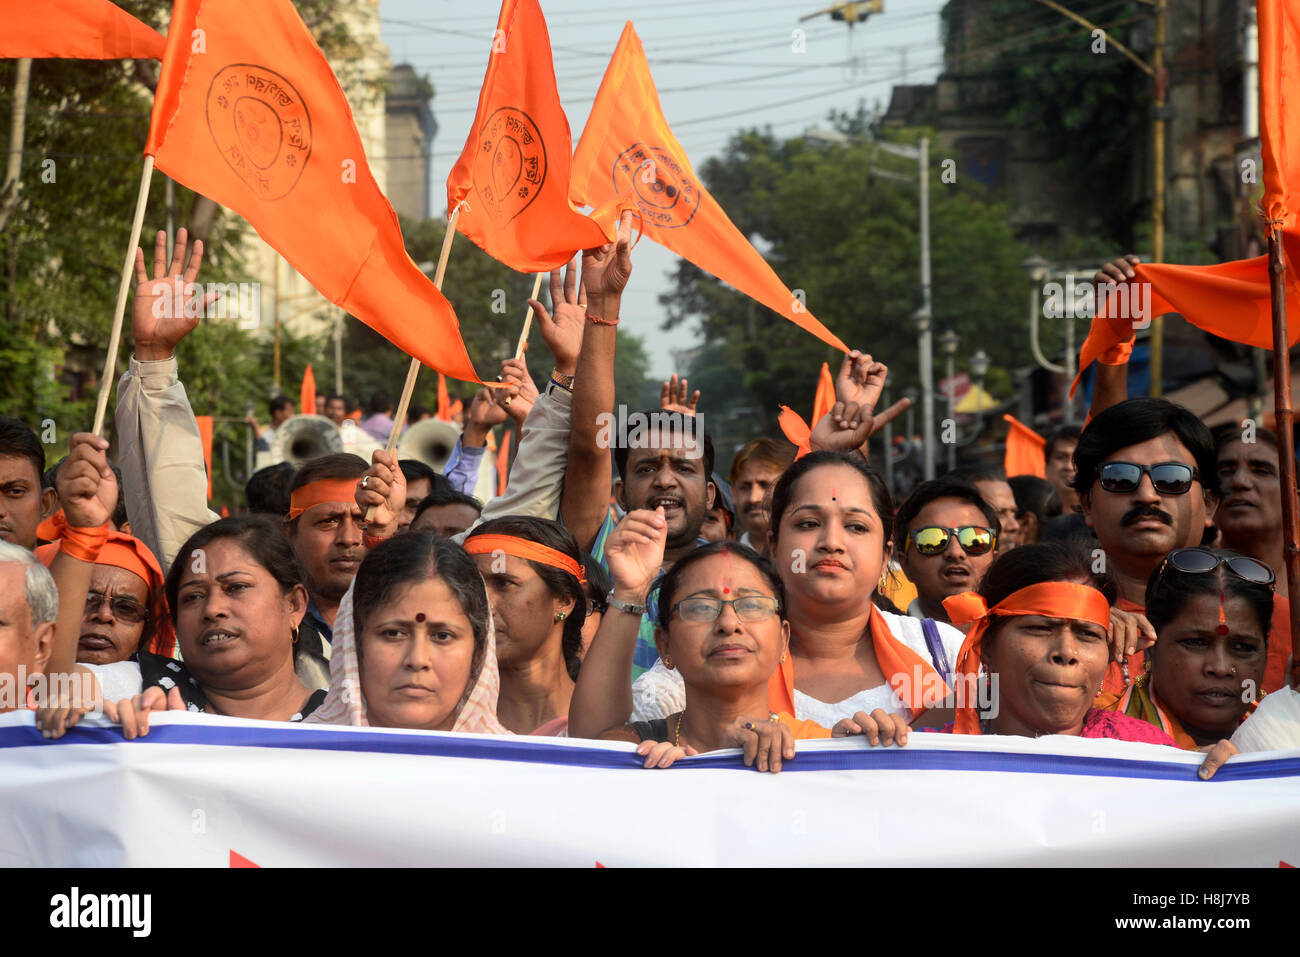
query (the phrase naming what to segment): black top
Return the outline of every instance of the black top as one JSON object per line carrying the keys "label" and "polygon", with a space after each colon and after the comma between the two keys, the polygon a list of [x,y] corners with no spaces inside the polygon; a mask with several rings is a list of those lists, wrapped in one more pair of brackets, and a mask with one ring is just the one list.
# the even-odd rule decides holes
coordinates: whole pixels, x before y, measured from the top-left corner
{"label": "black top", "polygon": [[659,718],[648,721],[634,721],[629,725],[638,736],[642,742],[649,740],[666,742],[670,740],[668,729],[668,722],[666,718]]}
{"label": "black top", "polygon": [[[145,651],[139,651],[133,657],[140,667],[142,684],[142,690],[152,687],[161,687],[165,692],[177,687],[189,712],[203,712],[209,707],[206,697],[198,683],[181,662]],[[321,689],[313,692],[298,712],[290,718],[289,722],[300,722],[322,704],[328,692]]]}

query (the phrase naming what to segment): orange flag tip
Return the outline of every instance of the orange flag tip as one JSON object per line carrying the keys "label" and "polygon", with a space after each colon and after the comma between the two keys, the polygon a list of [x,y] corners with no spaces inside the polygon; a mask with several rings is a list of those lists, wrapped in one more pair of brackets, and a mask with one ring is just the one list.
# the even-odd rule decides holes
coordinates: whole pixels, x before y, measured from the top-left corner
{"label": "orange flag tip", "polygon": [[0,18],[5,22],[0,38],[0,58],[151,59],[162,60],[166,45],[165,38],[157,31],[108,0],[41,0],[37,3],[26,0],[0,0]]}

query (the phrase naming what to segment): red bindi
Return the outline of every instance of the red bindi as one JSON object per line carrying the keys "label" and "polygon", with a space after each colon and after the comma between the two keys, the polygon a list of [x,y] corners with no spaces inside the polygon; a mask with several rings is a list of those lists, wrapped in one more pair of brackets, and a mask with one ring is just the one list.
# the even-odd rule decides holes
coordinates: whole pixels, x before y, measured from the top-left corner
{"label": "red bindi", "polygon": [[724,594],[728,594],[729,592],[729,588],[724,587],[723,590]]}
{"label": "red bindi", "polygon": [[416,614],[415,619],[416,622],[424,622],[426,619],[426,615],[422,612]]}
{"label": "red bindi", "polygon": [[1219,625],[1216,630],[1219,635],[1224,636],[1229,633],[1229,629],[1227,625]]}

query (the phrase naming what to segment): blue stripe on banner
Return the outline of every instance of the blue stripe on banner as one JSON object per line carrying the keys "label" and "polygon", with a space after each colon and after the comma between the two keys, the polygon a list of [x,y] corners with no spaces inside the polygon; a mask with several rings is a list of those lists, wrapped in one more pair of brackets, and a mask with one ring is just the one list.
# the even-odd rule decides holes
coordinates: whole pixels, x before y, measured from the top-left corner
{"label": "blue stripe on banner", "polygon": [[[356,732],[179,724],[156,726],[134,744],[170,744],[278,748],[438,756],[607,769],[640,768],[644,760],[635,753],[570,745],[559,747],[514,736],[484,736],[474,739],[436,735],[400,735],[378,731]],[[957,751],[899,748],[864,748],[827,751],[805,751],[783,766],[785,772],[888,770],[924,770],[1062,774],[1164,780],[1198,780],[1197,765],[1149,760],[982,751]],[[58,741],[46,739],[33,726],[0,727],[0,749],[59,744],[120,744],[125,741],[118,727],[103,728],[75,727]],[[1224,765],[1210,783],[1300,776],[1300,756]],[[708,754],[680,761],[674,769],[744,769],[738,754]]]}

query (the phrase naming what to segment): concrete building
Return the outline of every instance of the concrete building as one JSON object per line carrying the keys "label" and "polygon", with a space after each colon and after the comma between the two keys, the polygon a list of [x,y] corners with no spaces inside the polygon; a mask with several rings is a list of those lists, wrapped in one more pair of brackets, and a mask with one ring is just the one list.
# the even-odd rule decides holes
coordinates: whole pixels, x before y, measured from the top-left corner
{"label": "concrete building", "polygon": [[385,135],[388,178],[388,198],[399,214],[416,219],[424,219],[431,216],[430,166],[437,123],[430,108],[433,92],[427,78],[419,76],[410,64],[400,64],[389,73],[385,105]]}

